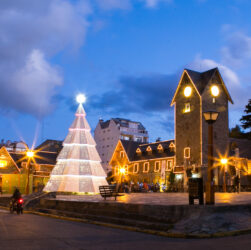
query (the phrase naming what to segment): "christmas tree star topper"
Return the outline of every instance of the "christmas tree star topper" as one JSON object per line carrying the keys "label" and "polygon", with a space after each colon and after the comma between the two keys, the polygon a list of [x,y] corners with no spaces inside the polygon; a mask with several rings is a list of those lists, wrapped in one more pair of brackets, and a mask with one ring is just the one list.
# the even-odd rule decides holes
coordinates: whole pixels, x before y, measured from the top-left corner
{"label": "christmas tree star topper", "polygon": [[76,101],[80,104],[87,102],[86,101],[86,96],[83,94],[78,94],[76,97]]}

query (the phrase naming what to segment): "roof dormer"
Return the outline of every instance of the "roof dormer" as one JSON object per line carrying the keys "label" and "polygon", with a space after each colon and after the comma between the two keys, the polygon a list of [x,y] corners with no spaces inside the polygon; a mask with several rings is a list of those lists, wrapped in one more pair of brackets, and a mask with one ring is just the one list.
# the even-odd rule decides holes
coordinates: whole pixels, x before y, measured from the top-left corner
{"label": "roof dormer", "polygon": [[164,151],[163,147],[160,143],[157,147],[158,152],[161,153]]}
{"label": "roof dormer", "polygon": [[152,149],[149,145],[146,149],[146,150],[148,154],[152,154]]}
{"label": "roof dormer", "polygon": [[137,155],[141,155],[142,152],[140,148],[136,148],[138,149],[136,151]]}

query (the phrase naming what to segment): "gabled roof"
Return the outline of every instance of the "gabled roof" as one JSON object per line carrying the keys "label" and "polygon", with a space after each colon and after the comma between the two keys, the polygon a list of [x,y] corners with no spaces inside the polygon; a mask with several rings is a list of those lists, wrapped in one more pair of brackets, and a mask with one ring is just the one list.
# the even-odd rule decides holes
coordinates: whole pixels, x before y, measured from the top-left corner
{"label": "gabled roof", "polygon": [[[37,163],[35,164],[46,165],[55,165],[56,163],[56,159],[58,155],[58,153],[54,152],[46,152],[40,151],[35,153],[34,160]],[[13,160],[18,167],[19,168],[23,167],[21,165],[22,162],[27,162],[28,159],[26,157],[26,152],[9,152],[10,155]],[[32,162],[31,160],[31,164],[34,164],[33,160]]]}
{"label": "gabled roof", "polygon": [[137,149],[141,143],[140,142],[130,141],[132,140],[127,141],[129,140],[120,140],[125,151],[129,160],[129,161],[133,161]]}
{"label": "gabled roof", "polygon": [[[172,157],[176,154],[175,153],[170,147],[170,143],[174,143],[174,140],[163,141],[159,141],[154,143],[142,144],[139,142],[124,140],[120,140],[124,149],[125,149],[129,161],[133,161],[146,160],[161,158]],[[147,148],[150,146],[152,150],[152,154],[147,154]],[[163,151],[158,150],[158,149],[159,144],[163,147]],[[139,148],[141,151],[140,155],[135,151]]]}
{"label": "gabled roof", "polygon": [[35,148],[35,150],[45,151],[52,152],[57,152],[57,153],[61,151],[62,147],[62,145],[63,141],[57,140],[52,140],[48,139],[46,140]]}
{"label": "gabled roof", "polygon": [[118,124],[122,127],[129,127],[129,123],[137,123],[138,125],[138,129],[141,130],[145,130],[145,128],[142,124],[141,122],[134,121],[128,120],[130,119],[118,118],[111,118],[111,119],[106,121],[100,120],[99,122],[102,129],[105,129],[109,127],[110,123],[110,121],[114,120],[113,121],[116,123],[114,124]]}
{"label": "gabled roof", "polygon": [[199,72],[187,69],[184,69],[183,73],[177,88],[174,96],[171,103],[171,107],[174,104],[176,95],[177,95],[178,91],[179,88],[183,77],[186,73],[191,80],[199,95],[201,96],[203,93],[206,87],[212,78],[216,73],[218,73],[224,90],[227,96],[229,101],[233,104],[233,101],[227,89],[225,84],[217,67],[210,70],[203,72]]}

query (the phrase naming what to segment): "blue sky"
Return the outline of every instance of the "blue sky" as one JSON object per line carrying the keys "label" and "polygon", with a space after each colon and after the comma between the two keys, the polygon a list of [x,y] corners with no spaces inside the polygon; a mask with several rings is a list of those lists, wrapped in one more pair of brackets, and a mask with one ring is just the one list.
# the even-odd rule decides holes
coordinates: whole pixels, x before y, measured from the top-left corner
{"label": "blue sky", "polygon": [[235,104],[230,106],[230,128],[237,124],[250,97],[251,67],[251,2],[247,0],[95,0],[88,1],[52,0],[35,1],[31,0],[1,0],[0,5],[0,103],[1,111],[0,124],[1,138],[13,140],[25,140],[30,146],[36,137],[36,145],[44,139],[64,139],[72,122],[76,108],[75,95],[83,91],[87,96],[85,107],[89,123],[93,131],[99,118],[108,119],[112,117],[122,117],[142,122],[149,132],[151,142],[158,137],[165,139],[174,139],[173,108],[170,107],[170,102],[182,71],[186,67],[200,72],[218,66]]}

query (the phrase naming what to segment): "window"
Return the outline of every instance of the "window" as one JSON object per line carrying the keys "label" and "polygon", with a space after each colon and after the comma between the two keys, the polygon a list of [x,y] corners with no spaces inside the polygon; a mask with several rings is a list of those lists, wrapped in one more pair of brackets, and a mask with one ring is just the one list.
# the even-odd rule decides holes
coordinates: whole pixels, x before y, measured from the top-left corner
{"label": "window", "polygon": [[145,162],[143,165],[143,172],[145,173],[149,172],[149,162]]}
{"label": "window", "polygon": [[167,171],[171,171],[173,167],[173,161],[171,160],[167,160],[167,165],[166,169]]}
{"label": "window", "polygon": [[128,165],[125,165],[125,175],[128,175]]}
{"label": "window", "polygon": [[184,113],[186,113],[190,112],[190,103],[185,103],[185,106]]}
{"label": "window", "polygon": [[173,142],[171,142],[169,146],[171,152],[173,152],[175,150],[175,146]]}
{"label": "window", "polygon": [[139,169],[139,164],[137,163],[136,162],[133,166],[133,173],[138,173]]}
{"label": "window", "polygon": [[124,158],[124,151],[120,151],[120,158]]}
{"label": "window", "polygon": [[160,143],[157,148],[159,152],[163,152],[163,147]]}
{"label": "window", "polygon": [[160,161],[156,161],[155,163],[154,172],[159,172],[160,170]]}
{"label": "window", "polygon": [[152,153],[152,149],[149,145],[146,150],[149,155],[153,154]]}
{"label": "window", "polygon": [[115,166],[115,170],[114,173],[115,171],[115,175],[119,175],[119,167],[117,166]]}
{"label": "window", "polygon": [[184,147],[184,158],[190,158],[190,147],[186,147],[185,149]]}

